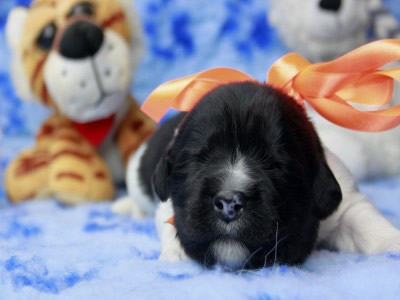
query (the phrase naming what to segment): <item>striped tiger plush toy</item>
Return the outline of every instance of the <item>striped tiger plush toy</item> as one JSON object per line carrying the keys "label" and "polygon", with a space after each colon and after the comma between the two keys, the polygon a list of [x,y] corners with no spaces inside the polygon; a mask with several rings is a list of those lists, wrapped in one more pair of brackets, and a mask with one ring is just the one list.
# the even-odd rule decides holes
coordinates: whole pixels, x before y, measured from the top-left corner
{"label": "striped tiger plush toy", "polygon": [[129,157],[154,130],[155,126],[140,110],[130,94],[131,75],[139,59],[142,50],[141,33],[139,23],[129,0],[34,0],[30,8],[16,7],[9,15],[6,30],[7,39],[12,52],[12,75],[17,94],[24,99],[35,99],[54,110],[54,114],[45,121],[38,133],[35,145],[22,153],[10,164],[6,172],[6,187],[10,200],[15,203],[28,199],[46,196],[54,196],[66,204],[75,204],[88,201],[101,201],[111,199],[114,193],[114,183],[124,181],[125,165]]}

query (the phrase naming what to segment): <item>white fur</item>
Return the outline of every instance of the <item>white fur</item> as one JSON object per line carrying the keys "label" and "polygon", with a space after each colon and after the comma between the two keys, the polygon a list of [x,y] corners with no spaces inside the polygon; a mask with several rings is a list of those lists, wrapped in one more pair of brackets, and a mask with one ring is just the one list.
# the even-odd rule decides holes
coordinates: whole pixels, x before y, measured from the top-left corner
{"label": "white fur", "polygon": [[146,216],[154,216],[156,208],[154,201],[144,192],[142,185],[139,178],[139,171],[140,161],[144,153],[147,148],[147,143],[143,143],[138,149],[131,157],[128,163],[128,166],[126,174],[126,179],[128,194],[128,196],[117,200],[113,205],[112,208],[113,211],[120,214],[131,214],[134,218],[138,219],[142,219]]}
{"label": "white fur", "polygon": [[375,254],[390,251],[400,251],[400,231],[396,228],[386,219],[381,214],[368,199],[365,195],[358,191],[354,178],[336,156],[326,150],[327,161],[341,187],[343,195],[343,199],[337,211],[327,219],[321,223],[318,240],[327,242],[331,246],[343,251],[359,252],[365,254]]}
{"label": "white fur", "polygon": [[108,116],[118,111],[127,99],[128,88],[131,77],[131,72],[129,66],[129,45],[117,34],[112,31],[108,30],[105,34],[104,42],[99,51],[94,58],[89,58],[78,60],[65,58],[56,52],[52,52],[49,56],[45,64],[44,71],[45,79],[49,92],[63,113],[73,120],[80,122],[87,122],[100,119]]}
{"label": "white fur", "polygon": [[147,148],[147,143],[143,143],[138,149],[132,156],[129,161],[127,171],[127,187],[129,196],[136,202],[138,206],[142,209],[144,213],[150,216],[154,216],[156,208],[154,202],[143,190],[143,188],[139,178],[139,173],[140,161],[143,155]]}
{"label": "white fur", "polygon": [[221,174],[222,188],[223,191],[245,191],[248,187],[249,183],[251,182],[251,178],[249,175],[249,170],[243,157],[239,156],[233,163],[229,161],[221,170]]}
{"label": "white fur", "polygon": [[238,267],[242,267],[250,254],[249,250],[244,246],[240,243],[234,240],[229,240],[225,241],[219,241],[215,242],[212,246],[212,252],[214,257],[219,264],[229,267],[233,269],[237,269]]}
{"label": "white fur", "polygon": [[324,145],[339,158],[355,177],[357,180],[361,180],[396,175],[400,174],[400,128],[396,128],[386,132],[370,133],[361,132],[344,129],[330,123],[318,115],[312,113],[309,115],[313,117],[313,122]]}
{"label": "white fur", "polygon": [[187,259],[187,256],[184,251],[177,237],[177,234],[175,226],[166,222],[170,217],[174,216],[171,198],[166,201],[160,203],[156,211],[155,220],[160,239],[161,247],[160,259],[165,261],[174,262],[182,260]]}
{"label": "white fur", "polygon": [[120,198],[113,204],[111,209],[114,213],[122,215],[129,215],[133,218],[139,220],[141,220],[147,217],[147,216],[143,211],[140,206],[138,206],[136,202],[132,200],[133,199],[129,196],[125,196],[125,197]]}

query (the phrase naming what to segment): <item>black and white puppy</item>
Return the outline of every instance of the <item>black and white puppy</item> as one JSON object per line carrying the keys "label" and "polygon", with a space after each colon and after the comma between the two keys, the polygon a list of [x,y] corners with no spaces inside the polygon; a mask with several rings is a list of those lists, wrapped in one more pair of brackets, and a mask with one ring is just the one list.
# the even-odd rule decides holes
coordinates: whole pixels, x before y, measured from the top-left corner
{"label": "black and white puppy", "polygon": [[[225,84],[208,93],[191,112],[178,115],[164,124],[131,158],[127,172],[128,196],[114,204],[113,211],[121,213],[130,213],[136,218],[155,214],[161,241],[161,258],[173,261],[189,257],[207,266],[218,264],[230,269],[247,268],[257,268],[277,263],[292,265],[302,263],[312,251],[318,241],[340,250],[357,251],[368,254],[400,250],[400,234],[357,189],[353,178],[337,158],[323,148],[317,134],[302,107],[287,95],[266,85],[252,82]],[[175,226],[165,222],[171,215],[175,217]]]}

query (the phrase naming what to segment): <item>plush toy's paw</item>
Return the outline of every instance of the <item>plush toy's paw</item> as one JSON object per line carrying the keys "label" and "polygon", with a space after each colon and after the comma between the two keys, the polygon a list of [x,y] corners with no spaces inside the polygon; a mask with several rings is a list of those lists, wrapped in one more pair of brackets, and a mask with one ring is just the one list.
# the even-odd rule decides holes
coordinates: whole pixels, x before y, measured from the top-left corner
{"label": "plush toy's paw", "polygon": [[49,187],[53,195],[57,197],[62,202],[66,204],[76,204],[84,202],[109,200],[113,197],[114,191],[113,181],[110,173],[106,165],[96,153],[90,148],[65,146],[62,141],[55,141],[51,147],[52,159],[49,169]]}
{"label": "plush toy's paw", "polygon": [[128,196],[126,196],[119,199],[112,205],[111,209],[114,213],[122,215],[130,215],[135,219],[139,220],[143,219],[147,216],[146,215],[132,198]]}
{"label": "plush toy's paw", "polygon": [[6,173],[6,187],[10,200],[15,203],[28,199],[49,196],[53,196],[66,204],[77,204],[82,202],[111,200],[114,193],[114,187],[111,175],[105,163],[91,146],[78,134],[69,121],[62,117],[52,115],[43,125],[38,134],[36,147],[21,153],[9,166]]}
{"label": "plush toy's paw", "polygon": [[50,194],[47,181],[48,181],[50,154],[45,149],[30,149],[20,154],[15,160],[11,162],[6,171],[5,184],[10,201],[14,203],[18,203],[30,199],[41,196],[46,196]]}

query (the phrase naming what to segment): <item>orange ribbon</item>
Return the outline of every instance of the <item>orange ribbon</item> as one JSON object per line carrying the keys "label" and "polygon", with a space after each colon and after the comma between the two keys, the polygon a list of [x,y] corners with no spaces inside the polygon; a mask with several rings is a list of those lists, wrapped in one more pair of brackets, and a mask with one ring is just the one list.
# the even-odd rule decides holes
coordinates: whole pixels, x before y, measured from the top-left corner
{"label": "orange ribbon", "polygon": [[237,70],[228,68],[214,68],[189,76],[167,82],[156,88],[145,101],[141,108],[147,115],[158,123],[167,112],[169,108],[171,108],[182,111],[190,111],[198,102],[206,94],[213,89],[221,85],[233,82],[254,80],[256,80],[246,74]]}
{"label": "orange ribbon", "polygon": [[165,223],[170,224],[174,226],[175,226],[175,217],[173,216],[171,217],[165,221]]}
{"label": "orange ribbon", "polygon": [[[280,89],[292,96],[302,103],[307,102],[320,114],[328,120],[338,125],[351,129],[365,131],[383,131],[400,125],[400,105],[389,108],[372,111],[361,111],[348,104],[351,103],[372,106],[382,106],[390,103],[393,91],[393,84],[394,80],[400,81],[400,68],[381,70],[380,67],[400,59],[400,40],[393,40],[387,39],[374,42],[361,47],[335,60],[325,63],[312,64],[297,54],[291,53],[278,60],[271,68],[267,77],[268,84]],[[170,107],[182,111],[190,111],[206,93],[221,85],[234,82],[249,81],[255,81],[255,79],[237,70],[226,68],[216,68],[162,84],[152,92],[143,105],[141,109],[154,120],[159,121],[167,112]]]}

